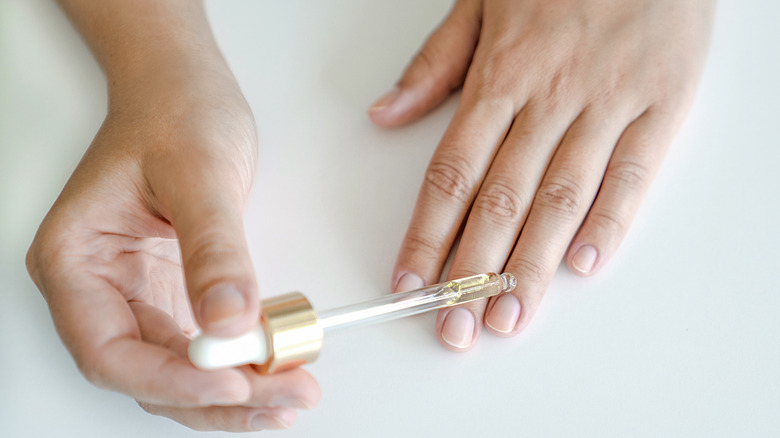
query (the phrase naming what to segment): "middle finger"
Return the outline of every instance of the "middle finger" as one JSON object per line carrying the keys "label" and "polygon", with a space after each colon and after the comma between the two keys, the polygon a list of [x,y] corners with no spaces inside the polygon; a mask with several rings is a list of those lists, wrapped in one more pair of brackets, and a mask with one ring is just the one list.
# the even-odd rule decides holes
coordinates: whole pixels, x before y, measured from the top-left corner
{"label": "middle finger", "polygon": [[[563,134],[576,114],[574,109],[567,113],[547,106],[529,103],[517,116],[486,177],[472,207],[448,277],[457,278],[484,272],[501,272],[519,234],[531,205],[531,201],[552,155]],[[469,316],[480,322],[488,300],[478,300],[462,306],[471,312],[471,317],[461,309],[451,318],[447,318],[453,308],[440,311],[437,323],[437,332],[442,343],[446,348],[457,351],[468,350],[479,336],[481,324],[468,321]]]}
{"label": "middle finger", "polygon": [[512,121],[513,111],[509,101],[479,101],[476,96],[470,97],[464,90],[464,96],[428,167],[407,232],[402,243],[394,271],[393,290],[397,292],[421,287],[425,284],[435,283],[439,280],[441,271],[463,221],[492,160]]}

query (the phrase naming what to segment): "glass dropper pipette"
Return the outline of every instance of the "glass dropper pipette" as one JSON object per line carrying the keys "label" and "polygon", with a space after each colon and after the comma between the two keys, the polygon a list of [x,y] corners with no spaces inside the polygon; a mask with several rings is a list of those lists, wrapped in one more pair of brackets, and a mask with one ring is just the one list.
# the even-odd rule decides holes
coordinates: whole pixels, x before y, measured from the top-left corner
{"label": "glass dropper pipette", "polygon": [[235,338],[220,338],[202,335],[190,342],[189,355],[194,365],[202,369],[217,369],[252,363],[259,365],[262,371],[272,372],[315,360],[321,347],[323,334],[349,327],[361,326],[410,316],[436,309],[453,306],[493,296],[513,290],[517,284],[513,274],[486,273],[440,283],[410,291],[386,295],[366,301],[316,313],[303,295],[297,292],[262,301],[264,314],[262,322],[251,332]]}
{"label": "glass dropper pipette", "polygon": [[319,324],[326,333],[349,327],[360,326],[402,318],[433,310],[457,305],[483,298],[494,296],[514,289],[516,283],[513,274],[500,274],[488,273],[468,277],[437,284],[406,292],[385,295],[371,300],[323,311],[318,314]]}

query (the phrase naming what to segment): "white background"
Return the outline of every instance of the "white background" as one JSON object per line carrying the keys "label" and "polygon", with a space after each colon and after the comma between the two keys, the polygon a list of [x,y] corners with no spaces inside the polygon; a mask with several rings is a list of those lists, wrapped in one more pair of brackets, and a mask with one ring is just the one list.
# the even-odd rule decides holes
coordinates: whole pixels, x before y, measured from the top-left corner
{"label": "white background", "polygon": [[[320,381],[325,398],[316,410],[302,413],[293,429],[269,436],[526,436],[531,437],[780,436],[780,195],[778,118],[780,111],[779,2],[721,2],[710,57],[695,105],[616,259],[598,276],[584,280],[560,269],[531,327],[511,341],[486,335],[472,352],[459,355],[447,352],[434,340],[432,314],[328,337],[321,359],[308,368]],[[449,1],[228,1],[207,3],[215,33],[257,116],[262,145],[256,190],[245,222],[262,292],[268,296],[294,290],[304,290],[319,309],[373,297],[388,290],[394,257],[407,224],[424,168],[457,103],[457,96],[419,123],[390,133],[370,125],[364,109],[390,86],[419,44],[449,8]],[[101,72],[59,10],[47,0],[0,3],[0,323],[0,437],[200,436],[168,419],[147,415],[128,397],[94,388],[81,377],[54,331],[45,303],[23,270],[23,255],[38,225],[102,121],[106,98]]]}

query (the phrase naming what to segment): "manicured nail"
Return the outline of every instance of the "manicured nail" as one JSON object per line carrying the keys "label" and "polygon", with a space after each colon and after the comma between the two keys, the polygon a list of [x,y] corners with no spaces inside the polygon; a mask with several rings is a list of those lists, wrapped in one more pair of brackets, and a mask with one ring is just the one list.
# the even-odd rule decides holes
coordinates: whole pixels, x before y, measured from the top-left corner
{"label": "manicured nail", "polygon": [[498,298],[490,310],[485,319],[485,324],[493,330],[502,333],[509,333],[513,331],[517,323],[521,310],[520,302],[512,293],[505,293]]}
{"label": "manicured nail", "polygon": [[442,327],[441,338],[448,344],[454,347],[463,349],[468,347],[472,344],[475,321],[473,314],[468,310],[462,307],[458,307],[449,312],[446,316]]}
{"label": "manicured nail", "polygon": [[395,288],[394,292],[404,292],[408,291],[422,288],[424,284],[423,280],[415,274],[411,273],[405,273],[399,280]]}
{"label": "manicured nail", "polygon": [[200,309],[201,324],[212,327],[226,325],[239,317],[244,313],[246,306],[244,295],[232,285],[224,284],[220,284],[213,287],[207,291],[201,300]]}
{"label": "manicured nail", "polygon": [[257,431],[261,430],[274,429],[287,429],[291,426],[279,417],[275,415],[262,414],[258,414],[251,419],[250,424],[250,428]]}
{"label": "manicured nail", "polygon": [[386,93],[381,97],[369,108],[369,112],[381,111],[390,106],[397,98],[400,94],[400,89],[397,87],[395,87]]}
{"label": "manicured nail", "polygon": [[597,250],[592,245],[584,245],[579,248],[572,259],[572,265],[574,269],[584,274],[589,274],[594,266],[598,256]]}

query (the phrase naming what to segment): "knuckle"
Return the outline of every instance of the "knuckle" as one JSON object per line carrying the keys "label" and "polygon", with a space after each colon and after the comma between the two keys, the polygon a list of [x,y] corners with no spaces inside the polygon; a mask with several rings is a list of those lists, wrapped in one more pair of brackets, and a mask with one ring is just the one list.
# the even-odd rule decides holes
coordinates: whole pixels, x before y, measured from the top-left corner
{"label": "knuckle", "polygon": [[568,104],[570,105],[575,97],[574,91],[577,87],[572,82],[573,72],[574,68],[566,64],[555,69],[550,77],[544,84],[545,86],[538,91],[539,95],[535,100],[548,108],[561,108]]}
{"label": "knuckle", "polygon": [[448,200],[452,200],[462,203],[466,203],[470,201],[474,185],[473,178],[469,177],[469,172],[463,169],[469,169],[469,165],[461,158],[456,159],[438,160],[431,162],[425,174],[425,182],[427,187],[437,194]]}
{"label": "knuckle", "polygon": [[549,275],[548,270],[536,261],[525,256],[523,256],[511,262],[512,268],[512,274],[516,276],[519,282],[529,283],[535,285],[545,284]]}
{"label": "knuckle", "polygon": [[575,179],[558,175],[547,179],[539,188],[536,197],[536,201],[544,207],[569,217],[577,215],[581,210],[584,204],[581,185]]}
{"label": "knuckle", "polygon": [[480,260],[460,260],[454,264],[448,275],[451,278],[462,278],[480,274],[489,271],[495,271],[496,267],[487,266]]}
{"label": "knuckle", "polygon": [[525,203],[522,198],[512,186],[502,183],[493,183],[486,187],[484,191],[478,195],[473,207],[474,212],[494,222],[514,224],[521,221],[524,214],[524,207]]}
{"label": "knuckle", "polygon": [[476,72],[479,78],[489,82],[495,82],[500,81],[505,82],[506,72],[511,71],[519,71],[522,65],[513,41],[496,41],[494,47],[486,57],[484,57],[477,67]]}
{"label": "knuckle", "polygon": [[113,344],[120,338],[113,338],[99,345],[89,344],[71,345],[71,352],[79,370],[89,382],[98,387],[104,389],[114,389],[114,377],[112,361],[113,355],[111,350]]}
{"label": "knuckle", "polygon": [[174,351],[179,351],[181,343],[184,341],[181,337],[180,333],[176,333],[168,336],[159,343],[159,346],[167,350]]}
{"label": "knuckle", "polygon": [[37,257],[34,243],[28,250],[25,257],[25,266],[30,277],[36,282],[37,276],[38,271],[36,261]]}
{"label": "knuckle", "polygon": [[413,253],[422,253],[428,255],[438,255],[441,250],[441,245],[436,243],[436,240],[430,236],[417,230],[410,230],[411,232],[405,237],[405,249]]}
{"label": "knuckle", "polygon": [[100,361],[96,359],[94,354],[86,353],[76,353],[74,355],[79,369],[83,376],[91,383],[97,387],[107,389],[108,387],[108,378],[100,363]]}
{"label": "knuckle", "polygon": [[589,215],[590,221],[598,228],[606,231],[608,235],[620,234],[627,228],[627,221],[620,215],[613,211],[608,211],[601,209],[594,209]]}
{"label": "knuckle", "polygon": [[516,114],[518,105],[514,97],[516,93],[513,85],[506,84],[502,83],[500,79],[494,77],[495,75],[488,72],[483,72],[472,76],[473,81],[469,83],[468,92],[472,101],[478,102],[478,106],[482,107],[483,111],[503,114],[506,113]]}
{"label": "knuckle", "polygon": [[434,49],[431,46],[431,44],[426,44],[416,55],[414,63],[416,68],[419,68],[429,72],[434,71],[438,61],[438,56]]}
{"label": "knuckle", "polygon": [[464,88],[464,95],[469,96],[474,100],[497,110],[510,111],[515,115],[520,104],[519,98],[524,94],[519,91],[524,90],[529,79],[523,75],[508,77],[506,71],[520,71],[521,67],[516,55],[508,50],[497,50],[491,54],[487,55],[479,62],[473,63],[469,69]]}
{"label": "knuckle", "polygon": [[620,107],[625,104],[625,97],[627,90],[620,75],[616,72],[612,72],[611,76],[609,76],[604,80],[588,94],[589,105],[586,106],[590,110],[597,108],[601,111],[608,114],[612,109]]}
{"label": "knuckle", "polygon": [[694,92],[691,81],[683,79],[687,75],[681,75],[679,71],[673,72],[666,70],[653,74],[649,74],[642,78],[645,84],[645,89],[652,101],[663,106],[673,107],[679,105],[679,102]]}
{"label": "knuckle", "polygon": [[224,232],[212,230],[202,234],[193,247],[188,256],[185,265],[187,270],[197,270],[214,263],[221,263],[227,260],[236,260],[239,254],[239,250],[231,245],[228,237]]}
{"label": "knuckle", "polygon": [[150,414],[155,415],[159,415],[159,408],[149,403],[136,400],[137,403],[141,409]]}
{"label": "knuckle", "polygon": [[646,166],[636,161],[626,160],[621,160],[612,164],[606,174],[605,179],[619,186],[626,186],[630,188],[640,188],[645,186],[648,182],[650,171]]}
{"label": "knuckle", "polygon": [[52,232],[42,227],[32,243],[25,256],[25,267],[30,277],[35,283],[44,297],[47,297],[45,285],[51,273],[61,267],[61,263],[64,258],[66,246],[66,239],[60,236],[54,237]]}
{"label": "knuckle", "polygon": [[461,82],[461,76],[453,73],[448,67],[448,62],[443,57],[440,49],[436,49],[429,41],[417,54],[414,61],[402,79],[400,84],[403,88],[406,84],[412,85],[416,83],[425,83],[434,93],[446,93],[458,87]]}

